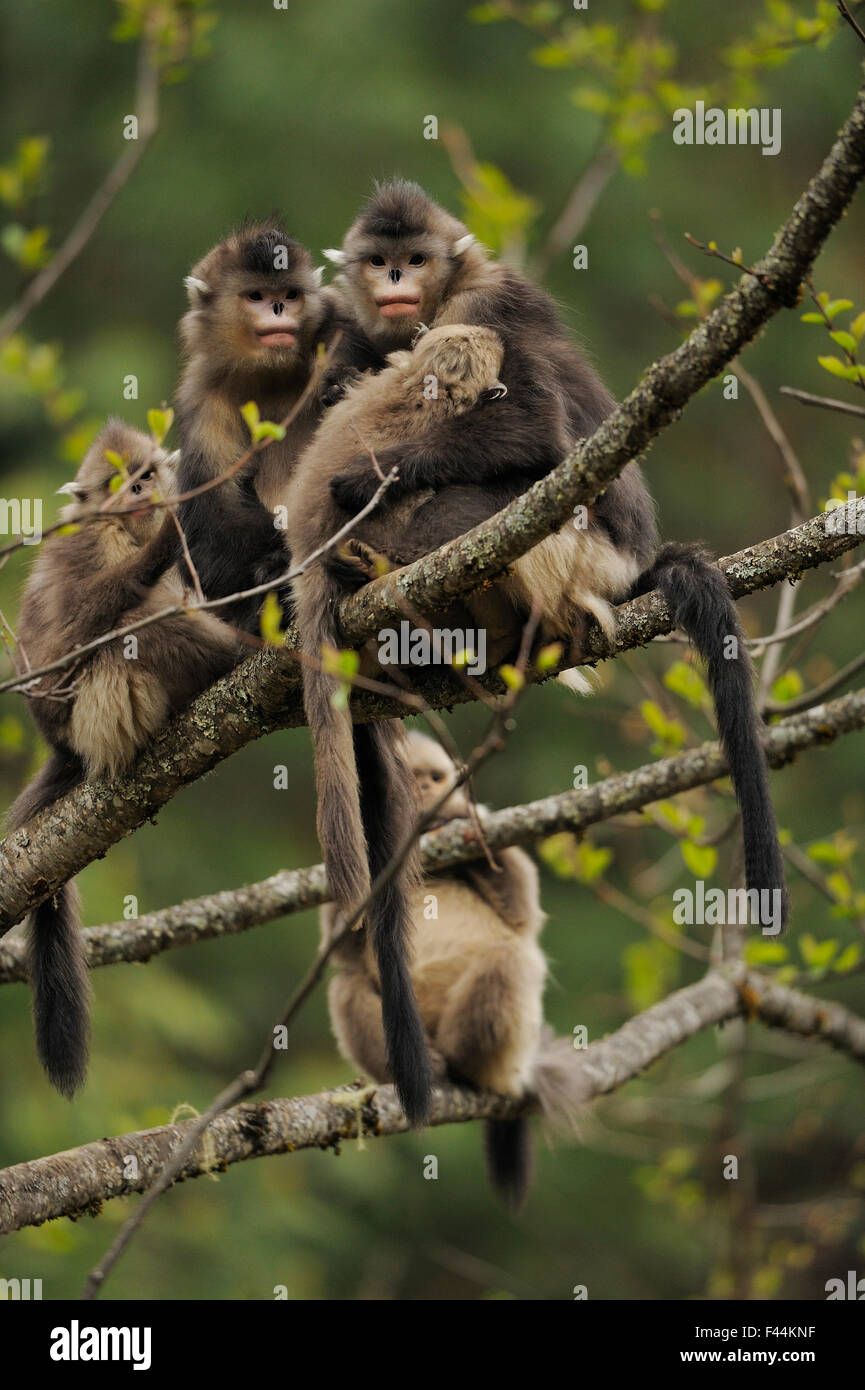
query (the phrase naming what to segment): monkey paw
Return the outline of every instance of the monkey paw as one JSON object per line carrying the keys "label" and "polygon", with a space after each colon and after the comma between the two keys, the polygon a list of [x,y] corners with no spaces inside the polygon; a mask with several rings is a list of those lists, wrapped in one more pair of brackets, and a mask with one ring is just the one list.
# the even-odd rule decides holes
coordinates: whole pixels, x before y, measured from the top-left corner
{"label": "monkey paw", "polygon": [[360,379],[361,374],[358,370],[351,368],[349,369],[336,369],[324,375],[319,395],[320,404],[326,408],[333,406],[343,399],[347,389],[353,382]]}

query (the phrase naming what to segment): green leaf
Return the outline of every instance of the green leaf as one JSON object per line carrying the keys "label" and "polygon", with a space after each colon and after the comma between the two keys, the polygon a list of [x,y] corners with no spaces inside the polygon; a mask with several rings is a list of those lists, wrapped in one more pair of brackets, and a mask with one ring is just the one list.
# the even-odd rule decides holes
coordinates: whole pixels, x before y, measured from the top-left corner
{"label": "green leaf", "polygon": [[848,374],[848,369],[842,361],[834,356],[818,356],[818,362],[826,371],[835,376],[849,379]]}
{"label": "green leaf", "polygon": [[472,21],[479,24],[487,24],[497,22],[506,18],[505,14],[496,4],[482,4],[470,8],[468,12],[468,18]]}
{"label": "green leaf", "polygon": [[274,422],[267,420],[261,420],[258,404],[253,399],[241,407],[241,414],[249,429],[254,445],[266,438],[281,439],[285,436],[285,428]]}
{"label": "green leaf", "polygon": [[168,407],[164,409],[155,408],[148,410],[147,415],[148,428],[156,443],[161,445],[171,428],[174,418],[174,412],[172,408]]}
{"label": "green leaf", "polygon": [[250,400],[240,408],[240,412],[254,439],[255,431],[259,423],[260,417],[259,407],[254,400]]}
{"label": "green leaf", "polygon": [[109,463],[120,475],[125,475],[127,471],[126,460],[116,451],[107,447],[104,451],[105,461]]}
{"label": "green leaf", "polygon": [[676,661],[665,673],[663,677],[663,683],[669,690],[685,699],[689,704],[696,708],[700,708],[708,698],[708,692],[704,682],[694,667],[683,661]]}
{"label": "green leaf", "polygon": [[776,679],[772,687],[772,695],[776,701],[785,702],[793,699],[803,692],[804,685],[801,675],[795,670],[791,670]]}
{"label": "green leaf", "polygon": [[826,302],[824,306],[826,315],[832,320],[838,313],[854,308],[853,301],[846,299],[839,299]]}
{"label": "green leaf", "polygon": [[856,347],[856,340],[851,333],[844,330],[835,330],[830,333],[830,337],[840,346],[851,354],[855,353]]}
{"label": "green leaf", "polygon": [[510,664],[504,664],[499,669],[499,674],[510,691],[519,691],[523,688],[525,681],[523,674],[514,666]]}
{"label": "green leaf", "polygon": [[857,344],[865,332],[865,309],[853,321],[850,326],[850,330]]}
{"label": "green leaf", "polygon": [[712,876],[717,865],[718,853],[713,846],[700,846],[689,840],[681,842],[680,847],[684,862],[696,879],[706,879]]}
{"label": "green leaf", "polygon": [[832,967],[835,972],[843,973],[853,969],[858,964],[862,957],[862,949],[857,943],[850,943],[841,953],[834,962]]}
{"label": "green leaf", "polygon": [[765,940],[758,937],[752,937],[746,941],[743,952],[746,963],[755,965],[768,964],[777,964],[787,959],[789,955],[788,947],[780,942]]}
{"label": "green leaf", "polygon": [[804,933],[799,939],[799,946],[802,957],[806,964],[813,970],[822,970],[827,966],[838,950],[840,943],[836,940],[826,940],[819,942],[809,933]]}
{"label": "green leaf", "polygon": [[0,747],[13,752],[21,749],[24,745],[24,728],[21,722],[14,715],[8,714],[0,718]]}
{"label": "green leaf", "polygon": [[801,316],[802,323],[817,324],[824,324],[825,320],[822,314],[815,312],[808,312]]}
{"label": "green leaf", "polygon": [[842,864],[844,860],[837,847],[829,841],[816,842],[809,846],[806,852],[808,857],[819,863],[838,865]]}
{"label": "green leaf", "polygon": [[284,637],[280,627],[282,615],[282,609],[275,591],[270,591],[266,596],[260,615],[260,635],[264,641],[273,646],[282,646],[284,642]]}
{"label": "green leaf", "polygon": [[538,652],[535,665],[537,670],[542,673],[557,668],[563,653],[563,643],[556,642],[544,647]]}

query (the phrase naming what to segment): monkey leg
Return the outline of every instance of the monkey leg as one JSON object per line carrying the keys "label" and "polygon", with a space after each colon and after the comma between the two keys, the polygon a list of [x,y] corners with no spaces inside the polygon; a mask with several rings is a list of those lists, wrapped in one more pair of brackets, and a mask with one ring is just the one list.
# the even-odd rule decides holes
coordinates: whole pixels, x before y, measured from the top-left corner
{"label": "monkey leg", "polygon": [[530,1083],[532,1066],[539,1044],[542,1021],[542,992],[546,966],[539,950],[515,949],[515,945],[505,944],[486,950],[481,958],[468,967],[450,993],[434,1040],[452,1071],[477,1087],[505,1094],[522,1094]]}
{"label": "monkey leg", "polygon": [[[333,1031],[341,1054],[375,1082],[385,1083],[391,1081],[382,1020],[381,999],[365,971],[345,970],[333,975],[328,990],[328,1001]],[[444,1059],[435,1047],[429,1046],[430,1061],[434,1079],[442,1080],[447,1071]]]}

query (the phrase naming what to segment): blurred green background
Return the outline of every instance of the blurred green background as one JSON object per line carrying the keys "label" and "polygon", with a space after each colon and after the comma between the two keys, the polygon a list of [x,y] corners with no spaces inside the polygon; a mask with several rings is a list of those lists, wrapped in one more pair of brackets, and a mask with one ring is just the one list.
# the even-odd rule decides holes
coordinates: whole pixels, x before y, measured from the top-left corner
{"label": "blurred green background", "polygon": [[[863,50],[826,4],[604,3],[577,17],[566,4],[483,6],[471,16],[461,0],[412,7],[393,0],[288,2],[285,9],[223,0],[181,12],[214,24],[163,90],[160,131],[84,251],[0,359],[3,496],[44,496],[46,525],[88,435],[109,412],[136,422],[174,392],[183,274],[242,217],[283,210],[290,231],[314,249],[336,244],[375,177],[409,176],[511,253],[535,256],[607,129],[621,160],[578,239],[589,248],[587,271],[556,255],[544,281],[619,395],[680,337],[668,310],[691,297],[657,245],[651,209],[691,272],[726,284],[736,272],[688,247],[683,232],[756,260],[826,151],[860,84]],[[865,1261],[863,1079],[853,1062],[752,1026],[744,1052],[739,1026],[702,1035],[588,1114],[580,1144],[540,1149],[536,1186],[518,1218],[502,1213],[486,1187],[476,1125],[415,1135],[248,1163],[168,1193],[110,1282],[115,1299],[268,1299],[279,1284],[294,1298],[566,1298],[582,1283],[592,1298],[822,1297],[825,1280]],[[94,1047],[89,1086],[72,1107],[51,1092],[36,1063],[25,987],[0,990],[0,1163],[8,1164],[165,1121],[182,1102],[202,1109],[227,1079],[256,1057],[266,1030],[311,956],[318,934],[309,912],[245,934],[95,974]],[[55,249],[119,152],[123,117],[133,110],[139,2],[122,6],[128,40],[111,34],[120,9],[104,0],[53,0],[42,6],[6,6],[0,18],[5,206],[0,301],[11,304],[29,277],[44,226]],[[87,924],[117,920],[130,893],[142,912],[317,861],[309,736],[303,728],[248,747],[80,875]],[[550,1020],[563,1033],[584,1022],[595,1039],[700,972],[699,963],[652,938],[646,917],[669,924],[673,890],[693,880],[675,839],[652,823],[603,825],[587,841],[610,856],[577,856],[571,879],[543,871]],[[595,776],[650,760],[655,742],[639,706],[647,700],[674,723],[663,749],[710,736],[705,715],[660,683],[684,647],[633,654],[602,673],[597,697],[579,702],[558,686],[528,693],[508,751],[482,773],[479,796],[496,807],[567,789],[577,763]],[[787,528],[791,512],[777,452],[745,390],[732,402],[713,383],[654,448],[646,463],[666,538],[700,538],[722,555]],[[773,777],[780,822],[815,870],[816,884],[791,871],[795,917],[789,950],[776,964],[788,974],[818,970],[862,939],[863,741],[856,734]],[[852,419],[802,407],[777,394],[782,383],[855,399],[854,387],[831,379],[815,360],[833,349],[824,333],[784,312],[743,359],[768,395],[802,462],[817,506],[864,451]],[[43,1278],[45,1298],[72,1297],[131,1205],[114,1201],[99,1216],[22,1232],[0,1244],[0,1276]],[[783,109],[782,151],[674,146],[670,114],[683,90],[726,104],[750,89],[759,105]],[[301,1095],[351,1078],[331,1039],[321,989],[299,1018],[270,1094]],[[865,603],[856,590],[796,658],[782,695],[817,683],[861,651]],[[816,287],[865,307],[862,196],[817,265]],[[8,806],[40,755],[19,696],[3,696],[0,712],[0,778]],[[32,135],[51,140],[32,198],[16,202],[16,149]],[[820,978],[816,991],[863,1011],[865,988],[854,948],[849,979]],[[12,624],[28,566],[26,550],[0,572],[0,604]],[[676,804],[718,828],[730,802],[694,792]],[[750,633],[772,628],[778,591],[741,606]],[[457,127],[482,163],[468,204],[458,141],[444,134]],[[449,721],[466,751],[486,721],[471,707]],[[830,567],[803,579],[797,612],[831,589]],[[731,840],[721,845],[712,881],[725,886],[736,864]],[[721,1157],[741,1155],[740,1183],[721,1181]],[[273,790],[273,767],[289,764],[291,793]],[[423,1180],[424,1154],[439,1157],[438,1181]],[[139,379],[139,401],[123,400],[123,377]],[[438,117],[440,139],[423,138],[427,116]]]}

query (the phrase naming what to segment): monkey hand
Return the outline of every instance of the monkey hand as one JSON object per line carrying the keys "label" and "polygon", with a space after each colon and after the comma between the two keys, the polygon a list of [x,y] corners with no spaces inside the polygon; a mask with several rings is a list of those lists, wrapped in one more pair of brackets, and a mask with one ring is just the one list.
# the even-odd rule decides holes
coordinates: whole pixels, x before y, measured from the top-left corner
{"label": "monkey hand", "polygon": [[319,397],[321,405],[326,408],[338,403],[344,396],[348,387],[355,381],[359,380],[362,374],[359,370],[352,368],[334,367],[324,373]]}
{"label": "monkey hand", "polygon": [[[353,468],[349,471],[335,476],[330,483],[331,494],[339,507],[351,514],[356,514],[370,502],[378,489],[380,482],[367,460],[362,467]],[[389,497],[393,492],[393,485],[390,486]]]}

